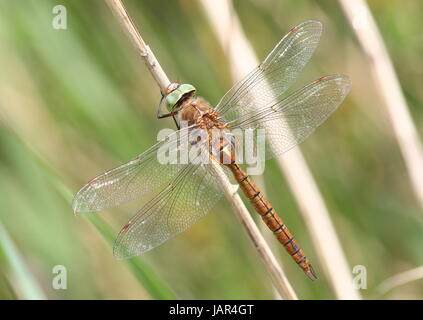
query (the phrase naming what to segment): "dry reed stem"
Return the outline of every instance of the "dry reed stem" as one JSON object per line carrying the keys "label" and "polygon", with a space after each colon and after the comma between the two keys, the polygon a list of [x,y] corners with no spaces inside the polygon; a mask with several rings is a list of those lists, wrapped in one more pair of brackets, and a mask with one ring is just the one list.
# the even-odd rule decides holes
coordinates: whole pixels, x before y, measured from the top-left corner
{"label": "dry reed stem", "polygon": [[[287,278],[254,222],[239,195],[235,192],[233,187],[220,167],[216,165],[215,170],[218,175],[226,197],[231,204],[237,217],[245,229],[255,248],[258,252],[272,280],[274,286],[283,299],[298,299]],[[144,57],[147,67],[160,88],[161,92],[164,92],[170,82],[168,78],[158,62],[150,48],[146,44],[129,16],[125,8],[120,0],[105,0],[135,45],[136,49],[140,51],[142,57]]]}
{"label": "dry reed stem", "polygon": [[414,281],[423,279],[423,266],[418,267],[395,275],[383,281],[377,288],[377,290],[381,292],[381,294],[385,294],[389,291],[397,287]]}
{"label": "dry reed stem", "polygon": [[8,270],[8,277],[11,281],[11,286],[18,299],[25,300],[48,300],[42,288],[28,266],[25,262],[23,257],[12,240],[7,231],[0,222],[0,249],[2,249],[2,263],[4,268],[6,264],[10,270]]}
{"label": "dry reed stem", "polygon": [[368,62],[378,91],[383,100],[397,140],[405,162],[409,178],[411,182],[413,190],[422,208],[423,208],[423,151],[421,142],[411,116],[404,96],[401,89],[399,81],[396,75],[395,70],[375,21],[365,1],[361,0],[339,0],[343,10],[355,34],[368,58]]}
{"label": "dry reed stem", "polygon": [[[302,214],[310,233],[324,271],[338,299],[361,299],[360,294],[352,286],[351,270],[349,267],[323,199],[299,148],[292,150],[282,157],[277,159],[280,168],[284,173]],[[237,82],[259,64],[258,60],[242,29],[242,27],[230,2],[225,0],[201,0],[212,26],[222,46],[229,56],[233,77]]]}
{"label": "dry reed stem", "polygon": [[285,299],[296,300],[298,299],[285,274],[278,263],[269,246],[263,237],[253,219],[246,208],[239,195],[239,194],[234,191],[235,188],[230,183],[227,177],[220,166],[215,165],[215,172],[220,176],[226,197],[227,197],[231,204],[237,217],[245,229],[255,248],[258,252],[266,268],[272,279],[272,284],[281,298]]}
{"label": "dry reed stem", "polygon": [[119,21],[129,37],[132,41],[135,47],[139,52],[151,74],[159,87],[162,94],[164,94],[166,89],[170,83],[169,79],[160,65],[158,61],[155,57],[149,46],[146,44],[125,8],[123,4],[120,0],[105,0],[117,19]]}

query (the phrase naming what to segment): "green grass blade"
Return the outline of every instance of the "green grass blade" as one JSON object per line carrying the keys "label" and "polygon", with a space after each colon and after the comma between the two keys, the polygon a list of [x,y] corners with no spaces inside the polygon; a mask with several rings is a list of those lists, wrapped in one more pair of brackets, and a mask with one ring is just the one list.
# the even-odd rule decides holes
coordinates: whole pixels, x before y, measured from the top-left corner
{"label": "green grass blade", "polygon": [[[151,269],[151,268],[141,261],[140,259],[135,258],[133,259],[125,260],[134,275],[138,280],[141,283],[151,296],[152,298],[157,299],[165,300],[176,299],[176,297],[171,290]],[[110,228],[102,219],[95,215],[85,215],[93,224],[107,241],[112,245],[115,239],[115,235]]]}
{"label": "green grass blade", "polygon": [[9,282],[12,283],[18,297],[22,299],[33,300],[40,300],[47,299],[46,296],[29,269],[26,265],[22,257],[6,230],[0,222],[0,254],[3,258],[2,260],[6,261],[10,270],[9,274],[14,280]]}
{"label": "green grass blade", "polygon": [[[153,299],[177,299],[173,292],[157,275],[149,266],[138,259],[134,258],[126,261],[131,271],[140,283],[146,290]],[[33,150],[28,146],[37,162],[45,169],[45,174],[49,177],[49,181],[53,183],[64,199],[69,203],[69,208],[71,205],[71,201],[73,194],[67,186],[62,181],[58,176],[54,168],[50,166]],[[113,245],[116,235],[107,224],[98,216],[94,214],[85,215],[88,219],[98,230],[107,242]]]}

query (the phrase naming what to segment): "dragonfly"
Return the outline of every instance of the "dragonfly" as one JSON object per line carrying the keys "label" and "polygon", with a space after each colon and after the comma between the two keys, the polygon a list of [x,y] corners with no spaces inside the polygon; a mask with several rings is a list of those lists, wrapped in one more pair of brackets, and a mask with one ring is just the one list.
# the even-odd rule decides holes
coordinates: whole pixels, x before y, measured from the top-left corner
{"label": "dragonfly", "polygon": [[[150,196],[142,207],[121,229],[114,244],[113,253],[117,259],[128,259],[146,252],[160,245],[169,239],[186,230],[208,213],[223,195],[222,181],[211,167],[218,165],[228,177],[232,176],[263,221],[297,264],[311,280],[316,280],[317,276],[310,262],[286,225],[260,189],[236,160],[233,146],[241,142],[230,135],[233,130],[260,130],[266,135],[264,160],[279,156],[302,142],[337,109],[349,92],[351,81],[347,75],[336,74],[320,77],[301,89],[285,94],[311,57],[321,39],[322,25],[319,21],[310,20],[293,27],[279,42],[262,63],[228,91],[214,107],[198,95],[193,85],[174,83],[170,84],[162,98],[167,108],[166,113],[161,113],[159,104],[158,118],[173,117],[179,129],[158,142],[150,148],[133,159],[92,179],[76,193],[72,205],[74,212],[95,212],[114,207],[134,199]],[[224,133],[223,138],[213,142],[209,139],[187,143],[189,149],[201,147],[208,153],[209,163],[197,161],[161,163],[158,159],[197,129],[207,131],[217,130]],[[178,125],[184,121],[188,123],[183,128]],[[222,161],[224,154],[229,161]]]}

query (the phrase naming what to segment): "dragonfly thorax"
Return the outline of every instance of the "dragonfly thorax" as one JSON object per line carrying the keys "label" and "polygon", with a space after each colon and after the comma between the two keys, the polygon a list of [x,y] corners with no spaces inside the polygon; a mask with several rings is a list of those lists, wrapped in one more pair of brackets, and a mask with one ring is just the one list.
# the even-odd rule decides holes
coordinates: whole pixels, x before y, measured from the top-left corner
{"label": "dragonfly thorax", "polygon": [[205,129],[214,129],[223,128],[224,124],[219,120],[219,115],[215,109],[204,99],[200,97],[191,97],[183,100],[178,107],[178,114],[177,114],[179,122],[185,121],[189,126],[194,125],[198,128]]}
{"label": "dragonfly thorax", "polygon": [[221,120],[220,114],[205,99],[198,97],[197,97],[187,99],[179,106],[178,115],[179,124],[183,122],[190,127],[192,126],[192,130],[196,129],[203,130],[208,143],[209,150],[213,158],[224,164],[234,163],[235,159],[234,151],[236,146],[227,124]]}

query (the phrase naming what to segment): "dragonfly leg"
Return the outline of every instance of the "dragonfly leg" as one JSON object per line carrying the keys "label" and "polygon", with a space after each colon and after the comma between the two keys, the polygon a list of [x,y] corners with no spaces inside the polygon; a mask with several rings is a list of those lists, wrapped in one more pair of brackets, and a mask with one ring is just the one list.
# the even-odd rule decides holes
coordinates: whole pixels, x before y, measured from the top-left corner
{"label": "dragonfly leg", "polygon": [[159,103],[157,110],[157,118],[160,119],[172,116],[172,117],[175,116],[178,112],[179,111],[177,107],[176,109],[171,112],[163,114],[161,112],[162,102],[164,98],[164,96],[163,95]]}
{"label": "dragonfly leg", "polygon": [[169,117],[177,115],[178,111],[179,110],[175,111],[168,113],[164,114],[160,114],[160,109],[158,109],[157,118],[160,119]]}
{"label": "dragonfly leg", "polygon": [[176,126],[178,130],[180,130],[180,126],[175,117],[176,116],[172,116]]}

